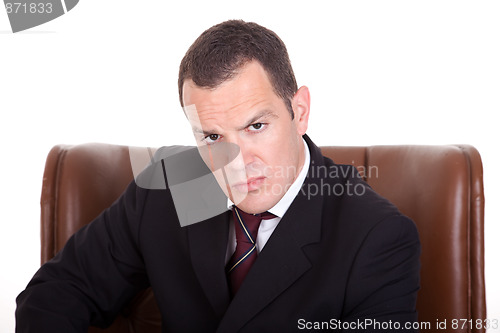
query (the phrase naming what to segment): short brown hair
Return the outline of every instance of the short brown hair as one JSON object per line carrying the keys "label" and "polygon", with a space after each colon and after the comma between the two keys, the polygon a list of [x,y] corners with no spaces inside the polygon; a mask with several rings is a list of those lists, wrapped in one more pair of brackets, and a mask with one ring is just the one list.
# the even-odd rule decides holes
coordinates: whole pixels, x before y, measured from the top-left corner
{"label": "short brown hair", "polygon": [[214,26],[203,32],[189,48],[181,62],[179,72],[178,84],[180,103],[184,106],[182,101],[183,87],[185,80],[190,79],[199,87],[210,88],[215,88],[224,82],[232,78],[242,66],[253,60],[257,60],[263,67],[267,73],[276,95],[283,99],[293,118],[294,116],[291,101],[298,88],[286,47],[282,40],[272,31],[253,22],[245,22],[241,20],[230,20]]}

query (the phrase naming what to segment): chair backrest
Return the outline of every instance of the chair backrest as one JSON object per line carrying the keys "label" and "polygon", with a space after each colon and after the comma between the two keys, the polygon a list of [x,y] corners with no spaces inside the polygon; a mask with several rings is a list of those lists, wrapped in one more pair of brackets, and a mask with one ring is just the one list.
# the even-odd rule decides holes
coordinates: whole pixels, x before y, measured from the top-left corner
{"label": "chair backrest", "polygon": [[[414,220],[419,230],[422,245],[421,266],[421,289],[418,296],[417,308],[420,323],[431,323],[428,332],[443,332],[436,327],[437,320],[451,325],[453,319],[467,319],[474,323],[476,319],[486,319],[484,275],[484,201],[481,157],[474,147],[465,146],[382,146],[360,147],[322,147],[323,154],[338,163],[355,165],[365,179],[376,191],[390,200],[405,214]],[[41,202],[41,228],[42,264],[50,259],[62,248],[69,237],[81,227],[91,221],[117,198],[133,178],[128,147],[103,144],[85,144],[74,146],[56,145],[48,155],[44,175]],[[90,329],[94,332],[160,332],[161,319],[151,289],[138,296],[123,312],[111,327],[106,330]],[[480,327],[463,327],[460,321],[460,327],[453,332],[485,332]]]}

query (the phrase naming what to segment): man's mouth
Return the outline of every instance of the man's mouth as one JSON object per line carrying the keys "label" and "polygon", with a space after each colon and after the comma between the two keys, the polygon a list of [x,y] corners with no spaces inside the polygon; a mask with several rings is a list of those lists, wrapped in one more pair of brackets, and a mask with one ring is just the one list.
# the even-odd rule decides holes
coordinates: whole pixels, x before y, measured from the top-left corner
{"label": "man's mouth", "polygon": [[258,177],[252,177],[247,179],[246,182],[241,182],[237,183],[234,185],[232,187],[239,192],[249,192],[254,191],[258,189],[262,186],[265,181],[266,177],[262,176]]}

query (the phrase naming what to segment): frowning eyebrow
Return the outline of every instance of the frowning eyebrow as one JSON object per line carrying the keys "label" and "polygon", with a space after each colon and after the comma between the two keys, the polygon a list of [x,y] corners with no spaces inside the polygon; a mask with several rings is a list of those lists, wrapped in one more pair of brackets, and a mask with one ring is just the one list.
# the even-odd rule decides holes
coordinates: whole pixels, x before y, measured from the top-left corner
{"label": "frowning eyebrow", "polygon": [[210,135],[209,131],[204,131],[198,127],[196,126],[192,126],[193,133],[194,132],[198,134]]}
{"label": "frowning eyebrow", "polygon": [[[274,111],[270,110],[263,110],[250,119],[245,125],[237,129],[238,130],[243,130],[253,124],[257,122],[266,118],[278,118],[278,116]],[[193,131],[197,133],[205,135],[205,136],[218,133],[217,132],[217,130],[205,130],[201,129],[196,126],[193,126]]]}
{"label": "frowning eyebrow", "polygon": [[278,115],[274,112],[271,110],[264,110],[260,112],[248,121],[247,124],[237,130],[243,130],[253,124],[257,122],[266,118],[278,118]]}

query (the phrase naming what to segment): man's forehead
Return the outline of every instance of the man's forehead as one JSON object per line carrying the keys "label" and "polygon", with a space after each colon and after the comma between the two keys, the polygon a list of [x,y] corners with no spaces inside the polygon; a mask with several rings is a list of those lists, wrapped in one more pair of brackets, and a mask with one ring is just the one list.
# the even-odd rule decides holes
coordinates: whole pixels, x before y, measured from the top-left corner
{"label": "man's forehead", "polygon": [[211,93],[216,96],[218,92],[222,93],[227,92],[233,92],[237,95],[242,92],[247,95],[261,91],[265,91],[274,92],[268,73],[258,61],[251,61],[244,64],[231,75],[228,79],[221,82],[214,87],[212,86],[200,86],[196,84],[192,78],[186,78],[183,83],[182,92],[183,105],[189,104],[189,100],[193,98],[192,94],[194,93],[198,95],[201,93]]}

